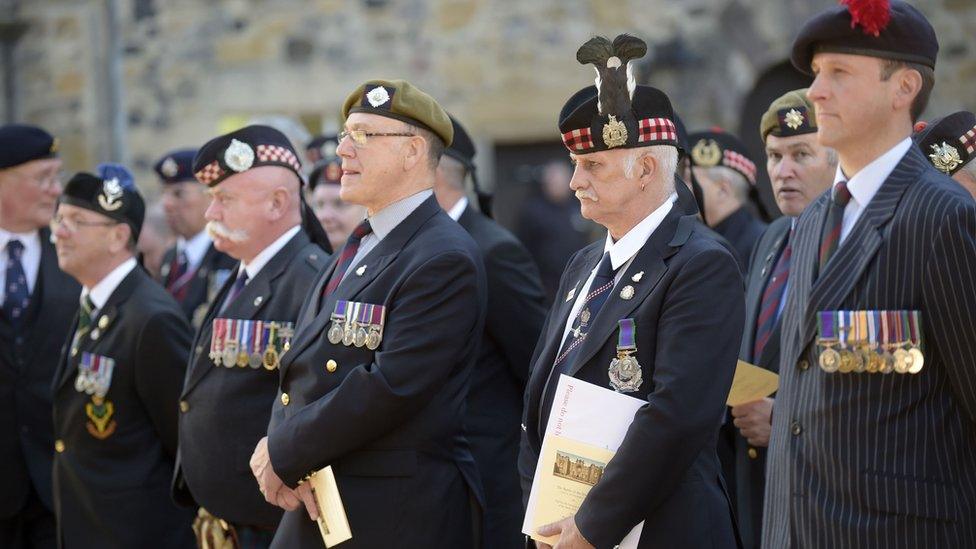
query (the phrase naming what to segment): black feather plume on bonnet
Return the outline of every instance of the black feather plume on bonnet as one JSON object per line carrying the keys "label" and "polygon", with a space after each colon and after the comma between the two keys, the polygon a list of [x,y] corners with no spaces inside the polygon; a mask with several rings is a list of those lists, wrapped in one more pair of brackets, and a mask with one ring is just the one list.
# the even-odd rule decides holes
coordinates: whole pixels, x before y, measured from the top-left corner
{"label": "black feather plume on bonnet", "polygon": [[621,116],[628,114],[633,110],[631,102],[636,85],[630,61],[644,56],[647,51],[647,44],[642,40],[629,34],[620,34],[611,43],[607,38],[599,36],[591,38],[577,50],[577,60],[582,64],[593,64],[597,72],[596,85],[598,93],[598,106],[600,114],[606,116],[610,115]]}

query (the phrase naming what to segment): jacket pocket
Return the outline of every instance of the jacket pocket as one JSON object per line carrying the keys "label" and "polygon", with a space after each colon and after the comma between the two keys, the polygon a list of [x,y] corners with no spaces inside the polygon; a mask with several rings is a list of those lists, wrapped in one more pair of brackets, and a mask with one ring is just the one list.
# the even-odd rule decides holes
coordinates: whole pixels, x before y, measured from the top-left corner
{"label": "jacket pocket", "polygon": [[866,472],[862,474],[863,500],[869,508],[884,512],[954,522],[959,520],[959,508],[955,486],[947,483],[923,480],[909,476],[877,472]]}

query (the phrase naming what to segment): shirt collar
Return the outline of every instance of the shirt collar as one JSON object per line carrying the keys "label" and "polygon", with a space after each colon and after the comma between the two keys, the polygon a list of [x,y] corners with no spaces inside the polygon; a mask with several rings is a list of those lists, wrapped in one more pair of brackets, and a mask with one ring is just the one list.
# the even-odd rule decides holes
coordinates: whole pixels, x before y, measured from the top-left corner
{"label": "shirt collar", "polygon": [[6,247],[9,241],[16,239],[20,241],[24,246],[25,249],[34,247],[35,246],[39,247],[41,245],[39,231],[35,230],[27,233],[14,233],[0,228],[0,254],[6,255]]}
{"label": "shirt collar", "polygon": [[296,225],[287,231],[253,258],[246,266],[243,262],[238,270],[239,275],[241,267],[247,272],[248,280],[253,280],[261,270],[301,229],[301,225]]}
{"label": "shirt collar", "polygon": [[92,288],[83,288],[80,299],[83,304],[85,298],[89,295],[96,310],[101,309],[107,302],[118,286],[137,265],[136,259],[131,257],[114,269]]}
{"label": "shirt collar", "polygon": [[372,216],[368,218],[373,233],[379,241],[384,238],[428,198],[434,193],[431,189],[425,189],[389,205]]}
{"label": "shirt collar", "polygon": [[468,198],[463,196],[446,212],[454,221],[458,221],[461,216],[468,205]]}
{"label": "shirt collar", "polygon": [[188,240],[181,237],[177,239],[177,250],[186,254],[188,264],[193,267],[199,265],[209,248],[212,241],[206,230],[202,230]]}
{"label": "shirt collar", "polygon": [[867,205],[913,144],[910,136],[905,139],[874,160],[858,172],[848,179],[838,164],[835,174],[834,184],[846,180],[848,189],[853,199],[862,207]]}
{"label": "shirt collar", "polygon": [[617,270],[637,253],[671,210],[678,195],[672,194],[669,198],[634,227],[615,243],[608,231],[604,249],[605,253],[609,252],[613,271]]}

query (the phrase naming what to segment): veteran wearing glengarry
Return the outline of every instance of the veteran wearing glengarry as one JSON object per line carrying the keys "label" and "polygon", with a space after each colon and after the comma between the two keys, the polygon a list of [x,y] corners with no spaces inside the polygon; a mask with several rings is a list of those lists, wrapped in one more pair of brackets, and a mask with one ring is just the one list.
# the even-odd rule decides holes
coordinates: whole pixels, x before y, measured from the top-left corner
{"label": "veteran wearing glengarry", "polygon": [[169,488],[177,444],[177,401],[184,373],[191,334],[187,321],[174,299],[141,268],[133,254],[144,217],[145,203],[131,182],[112,178],[105,180],[87,173],[78,173],[66,184],[53,224],[60,267],[82,284],[81,301],[54,380],[54,496],[60,547],[128,547],[192,548],[191,512],[177,508],[170,497]]}
{"label": "veteran wearing glengarry", "polygon": [[320,276],[299,315],[294,340],[281,362],[280,389],[266,438],[257,445],[250,465],[267,500],[289,508],[297,495],[307,507],[285,513],[274,539],[273,547],[322,547],[318,525],[309,518],[318,515],[305,477],[328,465],[333,469],[353,537],[342,546],[351,548],[408,547],[476,547],[480,534],[474,529],[481,499],[477,472],[463,432],[464,401],[484,321],[485,277],[479,251],[469,235],[440,209],[431,191],[442,150],[452,142],[453,130],[447,114],[429,95],[403,80],[373,80],[357,88],[344,103],[345,123],[337,153],[342,157],[341,199],[364,206],[368,214]]}
{"label": "veteran wearing glengarry", "polygon": [[816,107],[819,143],[836,149],[839,161],[832,188],[808,206],[796,224],[787,304],[783,313],[780,374],[769,450],[762,547],[777,549],[792,547],[972,547],[976,541],[976,296],[973,266],[976,262],[976,208],[971,197],[946,175],[937,171],[911,142],[913,123],[924,109],[933,85],[938,43],[932,27],[921,12],[901,0],[861,3],[830,8],[806,22],[792,46],[794,67],[815,76],[807,94]]}
{"label": "veteran wearing glengarry", "polygon": [[[207,310],[191,350],[188,370],[180,401],[180,444],[173,490],[178,503],[201,506],[194,527],[199,542],[219,547],[222,539],[233,539],[243,548],[268,547],[281,516],[281,509],[267,503],[257,489],[248,464],[254,446],[265,434],[278,386],[278,366],[294,332],[294,322],[309,290],[329,256],[311,236],[320,232],[303,228],[301,164],[287,137],[271,127],[254,125],[214,138],[202,147],[193,162],[194,173],[213,195],[205,218],[217,249],[240,261]],[[314,216],[306,215],[305,223],[318,223]]]}
{"label": "veteran wearing glengarry", "polygon": [[976,114],[966,111],[959,111],[928,124],[916,134],[914,138],[918,147],[935,168],[949,176],[976,199],[976,162],[972,162],[976,155]]}
{"label": "veteran wearing glengarry", "polygon": [[731,506],[722,482],[715,446],[736,362],[744,315],[742,279],[734,257],[699,220],[691,191],[675,177],[679,146],[672,107],[666,95],[653,87],[628,85],[628,64],[646,53],[645,42],[624,34],[611,42],[598,36],[580,47],[576,59],[597,68],[599,87],[583,88],[567,101],[559,116],[559,129],[576,167],[571,184],[585,216],[608,228],[607,238],[580,250],[569,262],[534,355],[527,389],[520,460],[524,498],[528,497],[560,373],[647,401],[638,411],[620,447],[574,516],[539,529],[542,536],[559,536],[558,548],[613,547],[641,521],[645,522],[638,548],[731,548],[737,545]]}

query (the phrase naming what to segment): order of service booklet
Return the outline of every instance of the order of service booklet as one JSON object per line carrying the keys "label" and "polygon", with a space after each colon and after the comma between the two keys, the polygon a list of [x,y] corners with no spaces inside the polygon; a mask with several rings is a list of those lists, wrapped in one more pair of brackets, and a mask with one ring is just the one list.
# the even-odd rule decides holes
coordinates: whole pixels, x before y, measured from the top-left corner
{"label": "order of service booklet", "polygon": [[[536,534],[539,527],[575,514],[592,487],[599,481],[605,468],[622,442],[637,410],[647,402],[565,375],[560,375],[530,494],[522,531],[534,539],[554,546],[559,537],[544,537]],[[636,548],[643,526],[641,522],[618,544],[621,549]]]}
{"label": "order of service booklet", "polygon": [[331,466],[327,466],[311,475],[309,480],[319,511],[319,516],[317,523],[326,548],[333,547],[352,538],[352,534]]}

